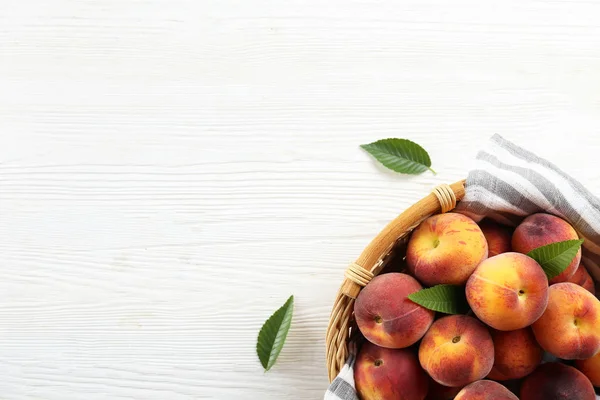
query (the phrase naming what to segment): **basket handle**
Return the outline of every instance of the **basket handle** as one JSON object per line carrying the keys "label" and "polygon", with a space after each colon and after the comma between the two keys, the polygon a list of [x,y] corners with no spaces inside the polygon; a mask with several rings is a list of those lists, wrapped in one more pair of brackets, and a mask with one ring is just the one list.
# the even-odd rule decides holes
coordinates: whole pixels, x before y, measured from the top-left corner
{"label": "basket handle", "polygon": [[341,289],[342,293],[351,298],[355,299],[362,287],[366,286],[370,280],[380,272],[381,266],[378,262],[391,248],[401,236],[415,228],[422,220],[437,212],[445,213],[451,210],[456,206],[456,202],[463,198],[465,190],[464,180],[450,185],[445,184],[435,187],[429,195],[409,208],[389,223],[370,243],[355,262],[350,264],[345,273],[346,278]]}
{"label": "basket handle", "polygon": [[423,220],[433,214],[452,210],[465,194],[465,179],[450,185],[441,185],[437,187],[427,196],[407,209],[387,225],[370,243],[355,262],[350,264],[345,273],[345,279],[337,295],[330,318],[326,336],[326,358],[329,378],[330,382],[335,378],[345,363],[348,353],[348,345],[347,341],[354,302],[362,287],[366,286],[371,279],[378,274],[383,266],[379,261],[390,251],[398,239],[411,231]]}

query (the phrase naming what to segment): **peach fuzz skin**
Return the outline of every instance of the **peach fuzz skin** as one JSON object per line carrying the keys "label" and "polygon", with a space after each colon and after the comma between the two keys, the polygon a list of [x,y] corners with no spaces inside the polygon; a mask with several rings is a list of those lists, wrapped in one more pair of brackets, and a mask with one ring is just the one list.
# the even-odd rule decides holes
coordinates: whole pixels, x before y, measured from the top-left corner
{"label": "peach fuzz skin", "polygon": [[[536,248],[553,243],[562,241],[578,239],[578,235],[571,225],[562,219],[553,215],[542,213],[538,213],[529,216],[523,220],[521,224],[516,228],[512,238],[512,249],[517,252],[525,254]],[[567,281],[575,272],[581,260],[581,248],[573,260],[565,270],[559,275],[551,279],[549,283],[552,284]]]}
{"label": "peach fuzz skin", "polygon": [[428,390],[429,379],[421,368],[416,357],[410,349],[390,349],[379,347],[370,343],[365,343],[362,347],[357,358],[354,375],[356,388],[362,400],[424,400]]}
{"label": "peach fuzz skin", "polygon": [[483,219],[479,224],[488,244],[488,257],[492,257],[496,255],[512,251],[511,241],[513,230],[506,226],[500,224],[488,219]]}
{"label": "peach fuzz skin", "polygon": [[419,349],[419,360],[422,366],[432,379],[444,386],[453,387],[463,386],[487,376],[491,370],[494,362],[494,348],[491,336],[487,328],[480,322],[472,317],[461,315],[450,315],[435,321],[422,340]]}
{"label": "peach fuzz skin", "polygon": [[575,361],[575,367],[581,371],[591,382],[595,386],[600,388],[600,351],[596,355],[591,358],[584,360],[579,360]]}
{"label": "peach fuzz skin", "polygon": [[543,350],[536,341],[530,327],[512,331],[499,331],[495,330],[491,331],[492,338],[494,343],[495,355],[494,366],[487,379],[499,380],[503,381],[525,377],[535,370],[537,366],[541,363],[543,355]]}
{"label": "peach fuzz skin", "polygon": [[435,313],[409,300],[407,296],[422,289],[421,285],[411,276],[401,273],[388,273],[374,278],[359,294],[356,300],[354,309],[356,321],[361,332],[370,342],[383,347],[394,348],[402,348],[410,346],[422,338],[433,322]]}
{"label": "peach fuzz skin", "polygon": [[530,325],[540,317],[546,308],[548,297],[548,280],[543,270],[537,262],[529,257],[519,253],[510,252],[497,255],[482,262],[469,279],[466,286],[466,293],[467,299],[473,311],[480,320],[494,329],[506,331],[521,329]]}
{"label": "peach fuzz skin", "polygon": [[559,358],[566,359],[585,359],[590,358],[600,351],[600,301],[586,290],[575,284],[566,282],[552,285],[549,289],[549,300],[545,313],[531,326],[538,342],[543,349]]}
{"label": "peach fuzz skin", "polygon": [[520,400],[596,400],[593,387],[589,380],[580,372],[575,368],[559,363],[553,362],[540,365],[534,372],[525,379],[521,387],[520,396]]}
{"label": "peach fuzz skin", "polygon": [[583,264],[580,264],[572,277],[568,279],[568,282],[574,283],[582,287],[590,292],[590,293],[595,294],[595,286],[594,282],[592,278]]}
{"label": "peach fuzz skin", "polygon": [[447,213],[432,216],[421,223],[413,232],[407,247],[406,259],[409,272],[425,285],[430,286],[438,284],[464,284],[468,278],[480,262],[487,258],[488,252],[487,242],[479,226],[471,219],[461,214],[453,213]]}
{"label": "peach fuzz skin", "polygon": [[512,392],[502,385],[496,382],[488,380],[481,380],[470,384],[461,390],[455,398],[455,400],[520,400]]}

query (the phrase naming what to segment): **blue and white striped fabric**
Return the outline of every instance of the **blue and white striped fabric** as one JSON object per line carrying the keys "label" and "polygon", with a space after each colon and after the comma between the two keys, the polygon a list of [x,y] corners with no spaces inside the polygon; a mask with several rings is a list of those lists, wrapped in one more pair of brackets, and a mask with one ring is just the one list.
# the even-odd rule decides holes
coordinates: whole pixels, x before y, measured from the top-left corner
{"label": "blue and white striped fabric", "polygon": [[[571,223],[584,240],[582,262],[598,283],[600,280],[600,201],[578,182],[547,161],[495,134],[491,139],[487,148],[477,154],[474,169],[468,174],[465,196],[456,209],[478,221],[487,216],[504,224],[515,225],[527,215],[543,211],[559,216]],[[324,400],[357,400],[358,396],[354,388],[353,369],[355,355],[352,353],[343,369],[330,386],[325,395]]]}

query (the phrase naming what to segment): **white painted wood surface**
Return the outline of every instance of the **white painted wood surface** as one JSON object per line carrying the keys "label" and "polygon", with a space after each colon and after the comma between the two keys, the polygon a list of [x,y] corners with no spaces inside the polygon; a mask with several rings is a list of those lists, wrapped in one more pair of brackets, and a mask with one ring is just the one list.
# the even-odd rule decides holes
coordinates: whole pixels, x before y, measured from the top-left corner
{"label": "white painted wood surface", "polygon": [[[474,0],[343,0],[128,0],[5,0],[0,5],[0,399],[94,400],[99,399],[319,399],[327,385],[324,363],[324,337],[329,311],[345,267],[386,222],[438,184],[465,177],[471,159],[488,136],[497,132],[546,156],[600,194],[597,160],[600,149],[600,2],[509,0],[492,5]],[[383,171],[357,145],[390,136],[412,138],[429,150],[438,174],[407,178]],[[288,342],[275,368],[264,375],[255,355],[255,339],[260,325],[291,293],[296,295],[296,311]]]}

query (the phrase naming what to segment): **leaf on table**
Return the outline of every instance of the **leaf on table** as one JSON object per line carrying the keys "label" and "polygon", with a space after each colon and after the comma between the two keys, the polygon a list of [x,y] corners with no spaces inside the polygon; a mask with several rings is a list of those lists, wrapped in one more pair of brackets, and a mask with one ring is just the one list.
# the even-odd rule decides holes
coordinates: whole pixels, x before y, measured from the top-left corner
{"label": "leaf on table", "polygon": [[257,341],[257,354],[262,365],[266,372],[274,365],[283,347],[291,324],[293,309],[294,297],[290,296],[286,303],[273,314],[263,325],[259,333]]}
{"label": "leaf on table", "polygon": [[431,167],[431,161],[429,156],[425,149],[418,144],[407,139],[390,138],[380,140],[369,144],[361,145],[362,148],[368,152],[387,168],[400,173],[409,174],[419,174],[427,170],[429,170],[435,174],[435,172]]}
{"label": "leaf on table", "polygon": [[448,314],[463,314],[467,312],[469,308],[466,298],[464,286],[442,284],[429,288],[423,289],[407,296],[410,300],[428,309]]}
{"label": "leaf on table", "polygon": [[551,279],[561,274],[569,265],[575,257],[584,240],[577,239],[553,243],[531,250],[527,255],[539,263],[549,279]]}

